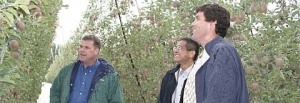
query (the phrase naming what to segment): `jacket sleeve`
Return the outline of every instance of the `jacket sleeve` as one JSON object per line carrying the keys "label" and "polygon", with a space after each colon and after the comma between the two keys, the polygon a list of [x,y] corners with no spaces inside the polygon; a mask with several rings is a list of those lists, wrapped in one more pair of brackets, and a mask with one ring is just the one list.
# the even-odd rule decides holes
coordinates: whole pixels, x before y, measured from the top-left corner
{"label": "jacket sleeve", "polygon": [[61,103],[60,99],[61,89],[61,71],[56,77],[53,82],[50,90],[50,103]]}
{"label": "jacket sleeve", "polygon": [[213,60],[208,62],[208,72],[210,75],[208,76],[208,80],[206,80],[207,84],[207,96],[202,103],[236,103],[237,89],[237,76],[236,69],[240,69],[241,68],[236,68],[233,55],[230,47],[220,47],[213,51],[211,57],[209,57]]}
{"label": "jacket sleeve", "polygon": [[71,65],[72,67],[71,63],[70,65],[68,65],[61,69],[60,71],[54,80],[50,89],[50,103],[61,103],[61,89],[63,88],[61,88],[63,84],[62,85],[63,79],[64,77],[65,79],[65,69],[70,68]]}
{"label": "jacket sleeve", "polygon": [[117,73],[113,73],[111,79],[109,87],[109,91],[110,97],[108,101],[108,103],[123,103],[123,92],[122,87],[120,83],[118,74]]}
{"label": "jacket sleeve", "polygon": [[165,88],[166,74],[168,73],[166,73],[161,82],[161,85],[159,95],[157,99],[157,103],[162,103],[163,95],[163,94],[165,91],[164,92]]}

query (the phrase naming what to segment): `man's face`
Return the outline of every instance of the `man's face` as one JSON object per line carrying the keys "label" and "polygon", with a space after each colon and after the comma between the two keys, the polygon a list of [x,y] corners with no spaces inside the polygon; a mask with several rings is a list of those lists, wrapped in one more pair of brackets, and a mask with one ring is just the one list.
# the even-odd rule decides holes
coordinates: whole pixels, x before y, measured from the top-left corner
{"label": "man's face", "polygon": [[198,42],[199,45],[200,43],[200,41],[207,35],[208,35],[210,27],[209,25],[212,23],[205,21],[206,17],[205,19],[204,12],[198,12],[196,15],[195,19],[192,24],[191,27],[192,25],[192,30],[193,36],[192,34],[191,39],[196,40],[194,41]]}
{"label": "man's face", "polygon": [[190,61],[190,58],[193,62],[193,55],[190,53],[193,51],[189,51],[187,50],[185,44],[186,46],[186,41],[179,41],[176,46],[176,47],[173,48],[174,56],[174,61],[180,64]]}
{"label": "man's face", "polygon": [[97,58],[99,51],[100,50],[93,45],[95,43],[91,40],[82,40],[82,41],[79,48],[78,52],[79,60],[83,62],[84,63],[88,63],[95,62],[95,61]]}

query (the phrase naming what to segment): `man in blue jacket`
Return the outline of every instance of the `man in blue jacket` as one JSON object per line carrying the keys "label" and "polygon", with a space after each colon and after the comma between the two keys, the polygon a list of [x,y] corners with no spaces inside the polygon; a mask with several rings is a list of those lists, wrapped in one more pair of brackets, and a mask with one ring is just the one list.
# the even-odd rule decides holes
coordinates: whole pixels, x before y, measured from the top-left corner
{"label": "man in blue jacket", "polygon": [[207,4],[196,8],[196,15],[195,19],[192,24],[192,29],[193,33],[191,37],[195,41],[204,48],[204,49],[195,63],[194,67],[190,73],[185,85],[183,99],[183,103],[249,103],[249,98],[244,71],[241,61],[240,57],[234,46],[222,39],[226,36],[227,30],[230,26],[230,13],[226,9],[222,7],[217,4]]}

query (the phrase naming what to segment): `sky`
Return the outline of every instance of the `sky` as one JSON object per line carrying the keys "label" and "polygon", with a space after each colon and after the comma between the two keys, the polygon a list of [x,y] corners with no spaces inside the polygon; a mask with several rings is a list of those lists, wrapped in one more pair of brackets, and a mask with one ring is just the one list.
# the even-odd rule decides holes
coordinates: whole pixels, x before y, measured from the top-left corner
{"label": "sky", "polygon": [[78,27],[81,19],[82,19],[84,12],[88,6],[89,0],[63,0],[63,5],[68,5],[68,7],[62,7],[58,14],[58,25],[56,29],[56,35],[54,41],[55,44],[63,45],[64,44],[68,41],[71,35],[74,34],[75,31]]}
{"label": "sky", "polygon": [[[63,5],[68,5],[68,8],[62,7],[58,14],[58,25],[56,29],[56,35],[54,41],[55,44],[59,45],[63,45],[67,43],[67,42],[74,33],[79,26],[79,24],[86,10],[90,0],[63,0]],[[133,0],[135,5],[135,7],[131,8],[132,13],[138,14],[137,11],[137,5],[135,4],[138,4],[138,7],[141,8],[147,6],[147,2],[146,2],[143,0]],[[148,2],[153,1],[155,0],[148,0]],[[119,1],[121,0],[117,0]],[[136,1],[138,2],[135,2]]]}
{"label": "sky", "polygon": [[[85,12],[90,0],[63,0],[63,5],[68,5],[68,7],[62,7],[58,14],[58,25],[56,29],[56,35],[54,41],[55,44],[60,45],[64,45],[70,38],[70,36],[72,36],[77,28],[79,27],[79,24]],[[141,8],[147,6],[147,2],[143,2],[146,0],[134,0],[135,5],[136,6],[131,8],[132,13],[138,14],[137,11],[137,5],[138,3],[138,8]],[[268,10],[271,10],[272,12],[276,6],[276,4],[268,4]],[[149,0],[147,1],[150,2],[151,0]],[[155,1],[156,0],[152,0],[153,1]],[[138,2],[136,3],[135,1],[136,1]],[[119,1],[121,0],[117,0]],[[298,1],[300,0],[296,0]]]}

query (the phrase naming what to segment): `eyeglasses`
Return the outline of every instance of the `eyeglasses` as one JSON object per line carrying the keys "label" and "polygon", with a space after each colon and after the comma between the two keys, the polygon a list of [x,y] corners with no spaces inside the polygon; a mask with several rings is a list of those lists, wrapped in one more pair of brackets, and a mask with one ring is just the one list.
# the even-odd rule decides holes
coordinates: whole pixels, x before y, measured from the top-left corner
{"label": "eyeglasses", "polygon": [[175,46],[174,48],[173,46],[173,51],[180,50],[183,48],[180,46]]}

